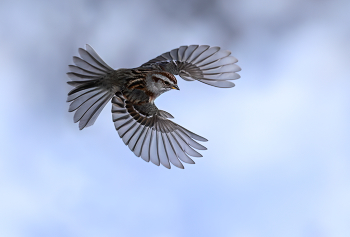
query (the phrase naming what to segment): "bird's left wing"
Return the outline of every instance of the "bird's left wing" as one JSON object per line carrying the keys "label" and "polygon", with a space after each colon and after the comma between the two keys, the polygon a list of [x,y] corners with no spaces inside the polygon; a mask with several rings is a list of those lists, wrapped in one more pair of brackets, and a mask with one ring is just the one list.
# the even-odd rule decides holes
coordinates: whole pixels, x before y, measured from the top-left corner
{"label": "bird's left wing", "polygon": [[[194,149],[203,150],[207,149],[195,140],[204,142],[208,140],[194,133],[171,121],[166,118],[174,118],[169,113],[158,109],[154,104],[149,103],[142,106],[134,105],[125,99],[121,93],[116,93],[112,100],[112,114],[115,127],[123,141],[135,155],[143,159],[148,162],[150,161],[158,166],[161,164],[167,168],[170,168],[170,162],[178,168],[185,168],[181,162],[194,164],[194,161],[188,156],[199,157],[203,156]],[[145,113],[145,108],[152,113]]]}
{"label": "bird's left wing", "polygon": [[190,81],[196,80],[209,85],[222,88],[229,88],[235,85],[232,81],[241,77],[236,73],[241,70],[239,66],[235,64],[238,60],[232,56],[230,51],[220,49],[220,47],[211,47],[207,45],[191,45],[189,46],[182,46],[162,54],[140,66],[143,67],[152,67],[159,70],[164,70],[176,75],[178,75],[185,80]]}

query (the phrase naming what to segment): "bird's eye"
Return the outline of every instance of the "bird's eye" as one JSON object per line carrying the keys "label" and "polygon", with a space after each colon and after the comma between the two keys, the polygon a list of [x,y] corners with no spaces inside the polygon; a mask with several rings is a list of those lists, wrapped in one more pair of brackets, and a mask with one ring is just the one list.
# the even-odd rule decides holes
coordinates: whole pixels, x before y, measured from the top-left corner
{"label": "bird's eye", "polygon": [[170,83],[166,81],[164,81],[165,85],[170,85]]}

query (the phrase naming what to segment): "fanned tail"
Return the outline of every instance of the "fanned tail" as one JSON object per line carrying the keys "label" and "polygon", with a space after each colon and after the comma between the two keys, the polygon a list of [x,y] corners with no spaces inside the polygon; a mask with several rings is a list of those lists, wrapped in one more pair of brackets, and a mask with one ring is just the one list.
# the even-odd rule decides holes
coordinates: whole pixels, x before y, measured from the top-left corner
{"label": "fanned tail", "polygon": [[113,91],[112,88],[106,88],[101,82],[106,75],[114,70],[103,61],[93,49],[90,45],[86,45],[86,49],[79,48],[80,57],[73,57],[74,65],[69,65],[70,70],[67,74],[71,80],[67,82],[70,85],[76,87],[68,93],[67,102],[71,102],[69,108],[69,112],[75,111],[74,118],[74,123],[79,122],[79,130],[92,125],[93,125],[101,111],[114,95],[116,91]]}

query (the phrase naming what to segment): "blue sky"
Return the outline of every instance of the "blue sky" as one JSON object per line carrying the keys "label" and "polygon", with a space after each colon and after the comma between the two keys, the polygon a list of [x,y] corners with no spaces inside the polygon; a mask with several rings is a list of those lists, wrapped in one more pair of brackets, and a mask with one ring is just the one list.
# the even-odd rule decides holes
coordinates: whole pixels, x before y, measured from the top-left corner
{"label": "blue sky", "polygon": [[[264,236],[319,237],[350,236],[350,204],[349,91],[350,57],[349,2],[344,0],[304,1],[287,0],[247,1],[97,1],[5,1],[0,2],[1,33],[0,74],[2,84],[0,88],[1,128],[0,144],[0,234],[7,237],[72,236],[141,236],[164,237],[191,236],[257,237]],[[120,139],[111,120],[110,105],[106,107],[94,125],[81,131],[73,121],[73,114],[67,112],[66,95],[70,88],[66,83],[68,67],[79,48],[87,43],[91,44],[104,60],[114,68],[135,67],[162,53],[182,45],[206,44],[230,50],[239,61],[241,78],[233,89],[218,89],[196,82],[179,81],[180,91],[172,91],[155,100],[158,107],[173,114],[175,122],[209,139],[203,158],[195,159],[196,165],[186,165],[184,169],[158,167],[134,156]]]}

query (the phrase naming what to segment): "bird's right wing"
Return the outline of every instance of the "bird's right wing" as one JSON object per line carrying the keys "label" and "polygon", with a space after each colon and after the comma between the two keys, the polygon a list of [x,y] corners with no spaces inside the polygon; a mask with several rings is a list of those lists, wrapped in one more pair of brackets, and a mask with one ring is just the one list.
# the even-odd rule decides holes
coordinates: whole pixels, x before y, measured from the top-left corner
{"label": "bird's right wing", "polygon": [[125,99],[121,93],[116,93],[112,100],[112,114],[115,127],[123,141],[135,155],[143,159],[148,162],[150,161],[158,166],[161,164],[170,169],[170,162],[178,168],[184,168],[181,161],[192,164],[195,162],[188,156],[199,157],[203,156],[194,149],[203,150],[207,149],[196,141],[206,142],[208,140],[194,133],[171,121],[166,118],[174,118],[167,112],[157,109],[155,105],[148,103],[143,106],[136,106]]}
{"label": "bird's right wing", "polygon": [[207,45],[191,45],[189,46],[182,46],[165,53],[145,63],[140,67],[152,67],[167,71],[175,75],[178,75],[185,80],[190,81],[196,80],[209,85],[222,88],[229,88],[234,86],[235,84],[230,81],[240,78],[239,74],[235,73],[241,70],[239,66],[235,64],[238,60],[234,57],[229,55],[232,53],[229,51],[220,49],[220,47],[211,47]]}

